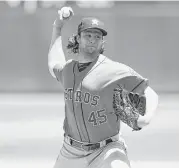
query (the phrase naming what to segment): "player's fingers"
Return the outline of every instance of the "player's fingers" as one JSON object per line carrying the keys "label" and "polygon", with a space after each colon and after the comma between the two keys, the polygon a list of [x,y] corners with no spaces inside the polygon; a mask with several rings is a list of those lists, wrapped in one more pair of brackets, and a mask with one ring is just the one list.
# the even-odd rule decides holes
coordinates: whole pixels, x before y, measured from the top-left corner
{"label": "player's fingers", "polygon": [[[66,21],[70,19],[71,19],[71,18],[74,14],[73,9],[70,7],[62,7],[59,11],[58,9],[58,13],[60,20]],[[67,14],[69,11],[69,16],[65,16],[64,14]]]}
{"label": "player's fingers", "polygon": [[63,20],[62,11],[60,10],[58,10],[58,13],[60,20]]}
{"label": "player's fingers", "polygon": [[72,8],[70,7],[69,6],[69,10],[72,15],[74,15],[74,12]]}
{"label": "player's fingers", "polygon": [[63,9],[62,12],[62,16],[64,20],[70,20],[74,14],[73,9],[70,7],[66,7],[70,14],[68,17],[63,17]]}

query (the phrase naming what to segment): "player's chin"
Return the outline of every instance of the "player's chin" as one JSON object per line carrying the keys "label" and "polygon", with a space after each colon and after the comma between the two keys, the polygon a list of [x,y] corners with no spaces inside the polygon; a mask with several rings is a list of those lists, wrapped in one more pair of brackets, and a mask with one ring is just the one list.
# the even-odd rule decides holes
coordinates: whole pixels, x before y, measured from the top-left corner
{"label": "player's chin", "polygon": [[92,54],[93,53],[99,53],[100,49],[97,47],[87,47],[87,51]]}
{"label": "player's chin", "polygon": [[91,54],[96,52],[96,48],[94,47],[88,47],[87,50],[87,52]]}

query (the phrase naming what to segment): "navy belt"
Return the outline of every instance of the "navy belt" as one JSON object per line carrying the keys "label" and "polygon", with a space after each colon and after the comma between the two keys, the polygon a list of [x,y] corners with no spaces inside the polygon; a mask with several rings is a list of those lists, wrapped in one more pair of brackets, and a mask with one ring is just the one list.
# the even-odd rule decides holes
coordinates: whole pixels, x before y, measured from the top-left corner
{"label": "navy belt", "polygon": [[82,149],[86,151],[95,150],[107,145],[108,144],[115,141],[117,140],[114,140],[111,138],[106,139],[102,141],[95,143],[86,143],[86,142],[84,143],[71,138],[69,136],[65,136],[65,142],[66,142],[70,145],[74,147],[76,147]]}

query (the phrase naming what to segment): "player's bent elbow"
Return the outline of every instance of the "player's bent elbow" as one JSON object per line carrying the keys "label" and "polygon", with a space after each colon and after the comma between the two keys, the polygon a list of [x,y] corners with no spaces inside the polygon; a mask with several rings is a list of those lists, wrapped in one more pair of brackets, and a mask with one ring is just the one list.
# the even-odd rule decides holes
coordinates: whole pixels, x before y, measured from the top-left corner
{"label": "player's bent elbow", "polygon": [[55,78],[56,78],[55,74],[54,74],[53,70],[49,69],[49,71],[52,77]]}
{"label": "player's bent elbow", "polygon": [[145,126],[149,125],[151,121],[152,120],[145,120]]}
{"label": "player's bent elbow", "polygon": [[157,93],[150,87],[148,86],[145,91],[145,94],[148,101],[151,107],[154,107],[152,108],[156,109],[158,105],[158,101],[159,97]]}
{"label": "player's bent elbow", "polygon": [[56,78],[56,77],[53,70],[54,68],[55,67],[51,64],[48,64],[48,68],[50,73],[52,76],[52,77]]}

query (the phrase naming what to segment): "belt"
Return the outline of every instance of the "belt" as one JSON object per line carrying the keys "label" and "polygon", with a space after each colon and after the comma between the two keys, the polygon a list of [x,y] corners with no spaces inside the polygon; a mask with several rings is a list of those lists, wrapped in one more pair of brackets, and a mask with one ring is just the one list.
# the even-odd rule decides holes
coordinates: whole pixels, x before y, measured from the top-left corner
{"label": "belt", "polygon": [[64,140],[66,143],[74,147],[76,147],[84,150],[87,151],[95,150],[107,145],[108,144],[112,142],[118,141],[116,140],[118,139],[111,137],[109,138],[99,142],[95,143],[91,143],[81,142],[74,139],[66,135],[65,134]]}

